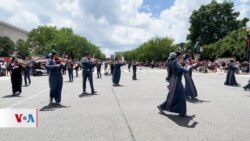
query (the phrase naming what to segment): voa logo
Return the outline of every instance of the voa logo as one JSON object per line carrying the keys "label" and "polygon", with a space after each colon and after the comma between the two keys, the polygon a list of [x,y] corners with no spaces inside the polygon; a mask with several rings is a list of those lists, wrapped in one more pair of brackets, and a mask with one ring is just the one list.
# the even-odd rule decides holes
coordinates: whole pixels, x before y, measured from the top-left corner
{"label": "voa logo", "polygon": [[35,122],[34,118],[32,114],[24,114],[26,115],[22,114],[15,114],[16,121],[19,123],[25,122],[30,123],[34,123]]}

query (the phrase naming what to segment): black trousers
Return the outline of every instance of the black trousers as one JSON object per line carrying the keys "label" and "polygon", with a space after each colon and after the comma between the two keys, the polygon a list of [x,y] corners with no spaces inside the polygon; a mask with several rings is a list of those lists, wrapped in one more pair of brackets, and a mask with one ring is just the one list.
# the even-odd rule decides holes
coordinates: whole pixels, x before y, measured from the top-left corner
{"label": "black trousers", "polygon": [[97,69],[97,77],[100,78],[101,78],[101,70]]}
{"label": "black trousers", "polygon": [[30,70],[24,70],[24,77],[25,85],[27,85],[27,78],[28,80],[30,85],[31,81],[30,76]]}
{"label": "black trousers", "polygon": [[94,91],[93,80],[92,72],[89,71],[89,72],[86,71],[85,73],[83,70],[83,76],[82,74],[83,78],[83,92],[86,92],[86,82],[88,78],[91,89],[91,93],[95,92]]}
{"label": "black trousers", "polygon": [[136,77],[136,70],[133,70],[133,74],[132,79],[134,80],[138,79]]}

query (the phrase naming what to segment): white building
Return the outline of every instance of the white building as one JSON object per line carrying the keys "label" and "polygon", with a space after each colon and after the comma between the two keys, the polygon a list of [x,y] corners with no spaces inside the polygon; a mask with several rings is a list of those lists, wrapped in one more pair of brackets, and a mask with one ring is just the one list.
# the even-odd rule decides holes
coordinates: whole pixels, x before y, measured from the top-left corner
{"label": "white building", "polygon": [[21,39],[26,40],[27,38],[27,36],[28,32],[22,29],[10,24],[0,21],[0,36],[6,36],[10,38],[15,44],[17,40]]}

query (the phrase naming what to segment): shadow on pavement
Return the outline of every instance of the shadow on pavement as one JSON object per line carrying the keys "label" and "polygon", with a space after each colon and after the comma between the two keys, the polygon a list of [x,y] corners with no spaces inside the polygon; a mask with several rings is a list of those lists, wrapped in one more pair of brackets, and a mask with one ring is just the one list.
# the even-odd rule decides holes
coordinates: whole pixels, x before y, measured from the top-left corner
{"label": "shadow on pavement", "polygon": [[21,95],[15,95],[11,94],[9,95],[4,96],[1,98],[10,98],[21,97]]}
{"label": "shadow on pavement", "polygon": [[46,106],[45,106],[38,111],[53,111],[59,108],[68,108],[71,106],[65,106],[60,104],[52,103],[50,104]]}
{"label": "shadow on pavement", "polygon": [[113,84],[113,87],[127,87],[125,85],[121,85],[115,86]]}
{"label": "shadow on pavement", "polygon": [[99,95],[101,94],[94,94],[92,95],[91,93],[87,93],[85,94],[81,93],[79,96],[79,98],[88,97]]}
{"label": "shadow on pavement", "polygon": [[194,116],[195,117],[194,115],[190,117],[181,117],[178,115],[173,115],[167,114],[163,113],[165,114],[161,114],[167,117],[178,125],[183,127],[190,128],[195,128],[198,123],[199,122],[193,121]]}
{"label": "shadow on pavement", "polygon": [[189,102],[192,103],[198,103],[211,102],[209,101],[201,100],[197,99],[195,100],[189,99],[185,99]]}

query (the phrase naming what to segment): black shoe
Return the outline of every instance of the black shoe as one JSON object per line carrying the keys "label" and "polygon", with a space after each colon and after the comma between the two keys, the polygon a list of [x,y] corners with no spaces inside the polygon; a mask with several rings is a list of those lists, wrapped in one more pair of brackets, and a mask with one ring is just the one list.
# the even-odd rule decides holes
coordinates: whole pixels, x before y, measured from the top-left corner
{"label": "black shoe", "polygon": [[84,91],[82,94],[86,94],[88,93]]}
{"label": "black shoe", "polygon": [[159,108],[160,114],[164,114],[164,113],[163,109],[159,106],[157,106],[158,110]]}
{"label": "black shoe", "polygon": [[183,114],[179,114],[180,117],[193,118],[195,117],[195,115],[191,115]]}
{"label": "black shoe", "polygon": [[97,91],[95,91],[90,94],[94,95],[97,94]]}
{"label": "black shoe", "polygon": [[247,88],[245,87],[242,88],[246,91],[247,91]]}
{"label": "black shoe", "polygon": [[49,101],[51,105],[53,101],[53,98],[52,99],[51,97]]}
{"label": "black shoe", "polygon": [[194,97],[192,97],[191,100],[196,101],[198,101],[198,99]]}

